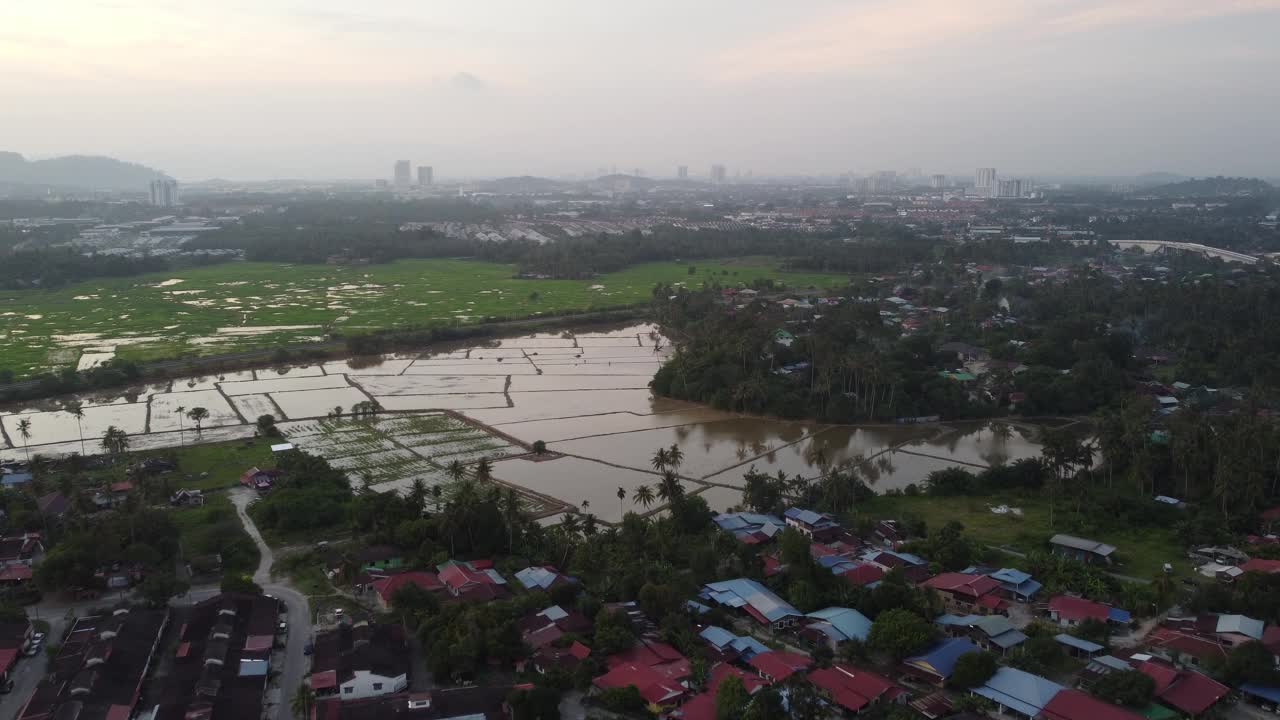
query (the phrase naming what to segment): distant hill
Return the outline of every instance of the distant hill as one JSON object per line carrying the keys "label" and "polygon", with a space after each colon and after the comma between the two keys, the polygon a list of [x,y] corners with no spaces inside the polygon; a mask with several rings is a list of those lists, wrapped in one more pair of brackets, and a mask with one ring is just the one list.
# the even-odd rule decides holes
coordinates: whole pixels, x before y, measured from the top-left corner
{"label": "distant hill", "polygon": [[1174,173],[1164,172],[1149,172],[1137,176],[1133,181],[1136,186],[1144,188],[1178,183],[1187,180],[1187,176]]}
{"label": "distant hill", "polygon": [[1162,185],[1148,189],[1145,193],[1166,198],[1240,197],[1255,197],[1271,194],[1276,188],[1265,181],[1255,178],[1219,177],[1195,178],[1180,182]]}
{"label": "distant hill", "polygon": [[146,191],[149,181],[167,176],[160,171],[138,164],[125,162],[110,157],[76,155],[33,161],[28,161],[21,154],[10,152],[0,152],[0,183],[93,189]]}
{"label": "distant hill", "polygon": [[518,194],[519,193],[543,193],[560,191],[569,186],[565,183],[551,179],[532,176],[519,176],[515,177],[507,177],[483,182],[478,184],[481,189],[489,192]]}

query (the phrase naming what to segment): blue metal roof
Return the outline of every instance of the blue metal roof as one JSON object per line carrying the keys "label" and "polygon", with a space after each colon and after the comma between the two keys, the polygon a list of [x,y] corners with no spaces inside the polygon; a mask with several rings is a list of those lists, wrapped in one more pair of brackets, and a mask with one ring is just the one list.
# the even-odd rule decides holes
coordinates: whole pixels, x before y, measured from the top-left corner
{"label": "blue metal roof", "polygon": [[749,660],[756,655],[770,650],[767,646],[750,636],[740,636],[730,643],[732,648],[740,653],[743,660]]}
{"label": "blue metal roof", "polygon": [[686,601],[686,608],[700,615],[711,611],[711,607],[693,600]]}
{"label": "blue metal roof", "polygon": [[802,616],[801,612],[756,581],[743,578],[707,584],[701,596],[726,606],[738,608],[748,605],[771,623],[788,616]]}
{"label": "blue metal roof", "polygon": [[912,658],[908,658],[906,662],[917,665],[925,664],[931,667],[944,678],[949,677],[959,656],[967,652],[975,652],[981,649],[967,638],[950,638],[939,642],[930,648],[928,652]]}
{"label": "blue metal roof", "polygon": [[1280,687],[1276,687],[1264,686],[1251,683],[1244,683],[1239,688],[1244,692],[1264,699],[1276,703],[1280,703]]}
{"label": "blue metal roof", "polygon": [[1030,574],[1013,568],[1004,568],[990,574],[990,576],[998,581],[1011,583],[1015,585],[1020,585],[1033,577]]}
{"label": "blue metal roof", "polygon": [[835,524],[832,520],[820,513],[810,510],[797,507],[793,507],[787,509],[784,513],[784,517],[809,525],[817,526]]}
{"label": "blue metal roof", "polygon": [[702,638],[718,648],[722,648],[730,644],[737,636],[726,629],[715,626],[708,626],[698,635]]}
{"label": "blue metal roof", "polygon": [[1103,650],[1105,646],[1063,633],[1056,635],[1054,639],[1059,643],[1090,653],[1097,652]]}
{"label": "blue metal roof", "polygon": [[1131,615],[1129,611],[1117,608],[1111,607],[1108,610],[1108,619],[1111,621],[1121,623],[1127,623],[1131,621]]}
{"label": "blue metal roof", "polygon": [[1001,667],[984,685],[973,689],[973,692],[1030,717],[1038,715],[1043,709],[1064,687],[1043,677],[1008,667]]}
{"label": "blue metal roof", "polygon": [[837,607],[832,607],[810,613],[806,617],[825,621],[830,624],[843,636],[842,640],[856,639],[865,640],[869,634],[872,622],[861,613],[854,609]]}

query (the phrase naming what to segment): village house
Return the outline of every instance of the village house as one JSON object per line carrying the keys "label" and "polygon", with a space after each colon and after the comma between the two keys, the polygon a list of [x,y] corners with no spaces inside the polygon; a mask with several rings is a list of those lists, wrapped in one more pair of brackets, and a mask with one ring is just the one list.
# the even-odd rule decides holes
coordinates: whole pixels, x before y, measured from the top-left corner
{"label": "village house", "polygon": [[825,541],[841,534],[842,530],[839,524],[833,516],[796,507],[786,509],[784,516],[784,520],[787,526],[794,528],[812,540],[817,541]]}
{"label": "village house", "polygon": [[831,667],[815,669],[808,674],[807,679],[827,701],[838,707],[846,714],[855,715],[883,702],[899,702],[906,699],[905,689],[898,686],[888,679],[878,674],[841,663],[835,663]]}
{"label": "village house", "polygon": [[981,649],[967,638],[947,638],[932,645],[922,654],[905,659],[901,666],[902,672],[920,681],[941,687],[952,674],[957,658],[968,652],[976,652]]}
{"label": "village house", "polygon": [[1116,548],[1110,545],[1091,540],[1063,534],[1056,534],[1049,541],[1055,554],[1067,557],[1088,563],[1105,564],[1110,565]]}
{"label": "village house", "polygon": [[1010,667],[1001,667],[985,683],[971,690],[975,694],[985,698],[996,704],[998,713],[1002,716],[1010,715],[1030,720],[1039,716],[1056,695],[1064,690],[1063,686],[1037,675]]}
{"label": "village house", "polygon": [[34,564],[36,556],[44,551],[40,533],[24,533],[22,534],[0,538],[0,567],[7,567],[19,565],[30,567]]}
{"label": "village house", "polygon": [[936,618],[935,622],[946,632],[953,637],[966,637],[985,650],[1003,656],[1027,640],[1027,636],[1019,630],[1015,628],[1007,617],[1000,615],[967,615],[961,616],[946,614]]}
{"label": "village house", "polygon": [[712,601],[727,608],[739,609],[749,615],[759,623],[779,629],[793,626],[803,618],[804,614],[756,581],[741,578],[705,585],[699,596],[703,599]]}
{"label": "village house", "polygon": [[347,700],[355,700],[400,692],[408,688],[409,651],[405,641],[403,628],[398,624],[382,624],[372,625],[365,620],[352,625],[343,623],[333,630],[316,634],[311,668],[310,685],[318,697],[334,696]]}
{"label": "village house", "polygon": [[507,581],[492,567],[492,562],[487,560],[465,561],[450,560],[437,567],[439,580],[443,583],[447,592],[454,598],[471,601],[487,601],[508,595]]}
{"label": "village house", "polygon": [[944,600],[948,608],[964,613],[990,614],[1003,612],[1007,607],[1007,603],[999,595],[1000,583],[990,576],[955,572],[947,572],[930,578],[922,584],[938,592]]}
{"label": "village house", "polygon": [[154,720],[185,720],[209,717],[258,717],[262,712],[270,668],[270,662],[280,605],[275,599],[261,595],[222,594],[199,603],[187,610],[175,610],[174,625],[178,628],[177,649],[165,673],[155,676],[151,683],[155,705],[148,708]]}
{"label": "village house", "polygon": [[285,475],[284,471],[277,469],[265,470],[253,467],[241,474],[240,481],[241,485],[252,489],[260,493],[269,492],[273,486],[277,482]]}
{"label": "village house", "polygon": [[427,592],[436,592],[444,589],[444,585],[436,574],[424,571],[410,571],[401,573],[391,574],[375,579],[368,585],[376,595],[379,608],[385,612],[392,608],[392,601],[395,594],[399,589],[407,585],[414,585]]}
{"label": "village house", "polygon": [[1065,627],[1073,627],[1088,619],[1097,620],[1106,623],[1114,623],[1127,624],[1131,619],[1130,612],[1086,599],[1069,595],[1058,595],[1050,599],[1047,609],[1051,620]]}

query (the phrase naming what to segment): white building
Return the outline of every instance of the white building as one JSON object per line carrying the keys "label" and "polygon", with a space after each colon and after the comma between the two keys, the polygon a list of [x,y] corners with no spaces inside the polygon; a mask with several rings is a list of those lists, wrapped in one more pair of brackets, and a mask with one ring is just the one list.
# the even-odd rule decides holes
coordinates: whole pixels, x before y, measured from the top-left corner
{"label": "white building", "polygon": [[418,166],[417,171],[418,184],[421,186],[431,186],[433,183],[433,166]]}
{"label": "white building", "polygon": [[176,180],[164,178],[151,181],[149,186],[150,196],[150,204],[159,207],[171,207],[180,204],[178,184]]}
{"label": "white building", "polygon": [[997,189],[997,173],[996,168],[978,168],[975,173],[975,190],[977,195],[985,197],[991,197],[995,195]]}
{"label": "white building", "polygon": [[394,182],[396,186],[403,187],[409,186],[411,182],[410,169],[411,165],[409,160],[397,160],[394,166]]}

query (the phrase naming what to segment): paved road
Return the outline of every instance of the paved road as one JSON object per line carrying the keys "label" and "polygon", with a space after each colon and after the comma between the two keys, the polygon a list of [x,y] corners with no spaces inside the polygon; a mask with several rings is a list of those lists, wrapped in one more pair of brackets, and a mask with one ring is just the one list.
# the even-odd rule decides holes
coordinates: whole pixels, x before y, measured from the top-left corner
{"label": "paved road", "polygon": [[263,539],[255,524],[245,510],[256,497],[251,491],[240,487],[230,492],[230,496],[245,529],[258,546],[260,553],[260,563],[252,579],[268,593],[286,604],[289,628],[285,651],[284,667],[279,669],[278,687],[280,701],[276,710],[276,720],[296,720],[290,706],[290,701],[302,681],[307,668],[307,659],[303,653],[304,644],[310,639],[311,626],[308,600],[289,586],[272,582],[270,569],[274,561],[273,552]]}
{"label": "paved road", "polygon": [[[20,656],[11,676],[14,681],[13,691],[6,695],[0,695],[0,718],[16,718],[22,708],[31,696],[39,682],[45,674],[48,664],[48,657],[42,645],[41,651],[33,657]],[[40,618],[50,623],[50,628],[44,643],[59,643],[68,626],[64,614],[42,613]]]}

